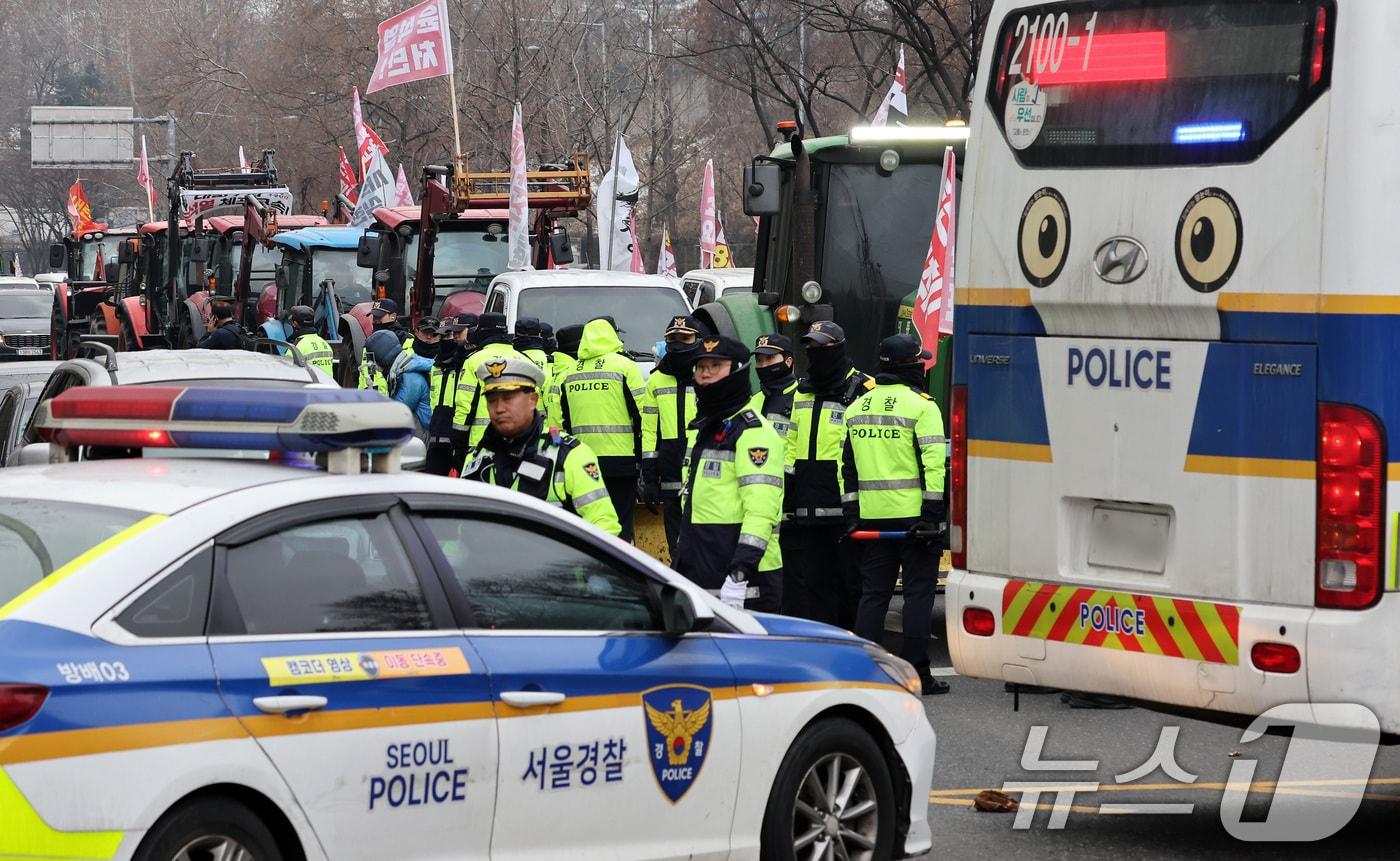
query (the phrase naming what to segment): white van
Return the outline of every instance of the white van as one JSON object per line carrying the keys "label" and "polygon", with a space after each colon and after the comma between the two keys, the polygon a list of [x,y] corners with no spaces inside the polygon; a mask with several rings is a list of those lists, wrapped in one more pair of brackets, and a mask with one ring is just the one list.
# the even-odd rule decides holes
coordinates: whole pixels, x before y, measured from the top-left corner
{"label": "white van", "polygon": [[696,308],[717,300],[726,292],[735,291],[751,292],[753,284],[754,271],[752,267],[742,268],[700,269],[688,271],[682,278],[682,288],[692,307]]}

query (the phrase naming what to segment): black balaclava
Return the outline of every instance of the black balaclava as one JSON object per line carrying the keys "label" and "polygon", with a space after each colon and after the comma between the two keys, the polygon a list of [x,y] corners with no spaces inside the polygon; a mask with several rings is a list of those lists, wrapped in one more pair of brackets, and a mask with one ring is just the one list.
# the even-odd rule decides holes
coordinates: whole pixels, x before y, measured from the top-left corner
{"label": "black balaclava", "polygon": [[667,342],[664,354],[657,364],[657,370],[670,375],[682,382],[689,381],[693,376],[694,355],[701,345],[699,339],[695,343],[687,344],[676,342]]}
{"label": "black balaclava", "polygon": [[821,347],[808,347],[807,352],[810,378],[814,392],[822,393],[835,393],[839,391],[853,366],[846,354],[845,343]]}
{"label": "black balaclava", "polygon": [[919,391],[924,391],[926,383],[926,374],[922,362],[917,362],[912,364],[894,365],[881,364],[880,369],[876,376],[876,383],[881,384],[903,384]]}
{"label": "black balaclava", "polygon": [[756,367],[756,371],[759,379],[760,385],[765,392],[780,392],[794,381],[794,370],[784,361],[772,365]]}
{"label": "black balaclava", "polygon": [[416,355],[431,359],[435,359],[441,354],[443,343],[442,339],[436,342],[430,343],[420,341],[415,338],[413,347],[413,351]]}
{"label": "black balaclava", "polygon": [[749,375],[748,350],[743,344],[732,338],[723,337],[700,342],[700,349],[691,352],[696,362],[701,358],[728,358],[732,364],[731,373],[723,379],[709,385],[696,385],[698,426],[729,417],[744,408],[752,396],[752,389]]}

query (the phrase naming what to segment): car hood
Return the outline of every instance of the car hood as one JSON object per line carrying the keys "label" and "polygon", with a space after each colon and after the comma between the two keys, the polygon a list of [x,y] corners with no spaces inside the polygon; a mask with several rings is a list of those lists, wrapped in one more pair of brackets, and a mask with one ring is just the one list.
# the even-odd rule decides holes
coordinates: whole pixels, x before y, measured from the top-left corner
{"label": "car hood", "polygon": [[751,614],[767,631],[770,635],[824,639],[851,642],[864,642],[861,638],[849,631],[835,626],[803,619],[773,614],[755,612]]}
{"label": "car hood", "polygon": [[19,334],[38,334],[49,335],[52,322],[47,318],[29,318],[19,317],[17,318],[0,318],[0,332],[7,336]]}

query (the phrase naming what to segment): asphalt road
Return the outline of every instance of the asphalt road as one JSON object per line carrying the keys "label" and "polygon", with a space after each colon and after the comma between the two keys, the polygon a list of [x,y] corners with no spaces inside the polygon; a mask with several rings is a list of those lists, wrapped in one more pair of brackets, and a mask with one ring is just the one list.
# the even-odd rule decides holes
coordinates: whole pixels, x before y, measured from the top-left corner
{"label": "asphalt road", "polygon": [[[1144,710],[1083,710],[1062,703],[1059,694],[1021,694],[1019,711],[1013,710],[1013,695],[999,682],[954,676],[942,636],[943,616],[940,596],[931,657],[935,673],[944,676],[953,689],[946,695],[924,699],[939,740],[929,815],[936,848],[929,857],[955,857],[1114,859],[1158,857],[1175,859],[1224,853],[1248,857],[1297,857],[1400,858],[1394,822],[1400,811],[1400,747],[1378,748],[1368,786],[1311,769],[1278,782],[1290,739],[1272,735],[1242,744],[1243,730]],[[1361,805],[1344,828],[1326,839],[1303,842],[1245,842],[1231,835],[1222,823],[1223,789],[1233,765],[1252,760],[1258,763],[1242,819],[1245,823],[1265,821],[1273,804],[1278,807],[1273,820],[1295,823],[1326,816],[1327,810],[1348,809],[1362,793]],[[978,812],[971,802],[980,790],[1001,788],[1008,781],[1048,786],[1060,782],[1100,784],[1100,791],[1075,793],[1061,827],[1051,827],[1056,795],[1047,790],[1040,796],[1028,828],[1015,828],[1017,814]],[[1176,728],[1175,763],[1196,781],[1185,785],[1159,768],[1119,783],[1115,779],[1144,765],[1157,747],[1164,728]],[[1096,769],[1026,772],[1020,766],[1029,736],[1037,725],[1045,727],[1042,760],[1098,760]],[[1147,806],[1164,804],[1189,805],[1189,812],[1167,813]],[[886,645],[897,647],[897,634]]]}

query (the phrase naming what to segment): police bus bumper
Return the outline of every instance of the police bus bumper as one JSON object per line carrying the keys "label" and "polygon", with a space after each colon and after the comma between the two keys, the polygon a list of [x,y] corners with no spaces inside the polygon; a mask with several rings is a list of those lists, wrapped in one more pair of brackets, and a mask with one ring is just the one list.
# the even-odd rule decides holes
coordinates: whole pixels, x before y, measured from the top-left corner
{"label": "police bus bumper", "polygon": [[[958,570],[949,573],[946,591],[947,638],[954,667],[959,675],[1113,696],[1187,710],[1254,717],[1277,705],[1292,703],[1357,703],[1376,713],[1384,733],[1400,733],[1400,689],[1375,683],[1375,663],[1357,655],[1392,655],[1400,630],[1400,596],[1388,593],[1370,610],[1347,611],[1267,604],[1211,601],[1095,590],[1091,585],[1052,583]],[[1288,672],[1262,670],[1255,660],[1255,646],[1297,650],[1298,668]]]}

